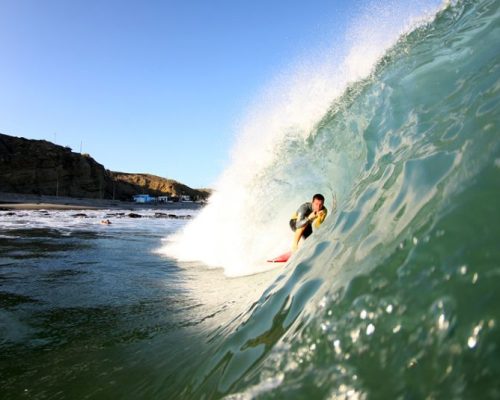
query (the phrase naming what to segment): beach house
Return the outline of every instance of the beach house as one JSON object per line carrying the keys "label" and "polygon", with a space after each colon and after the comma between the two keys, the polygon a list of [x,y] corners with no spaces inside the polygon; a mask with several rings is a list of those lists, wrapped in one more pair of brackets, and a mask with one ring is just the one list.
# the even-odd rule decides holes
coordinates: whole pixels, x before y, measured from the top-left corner
{"label": "beach house", "polygon": [[133,196],[133,201],[135,201],[137,203],[150,203],[154,201],[156,199],[147,194],[139,194],[141,195],[137,195]]}

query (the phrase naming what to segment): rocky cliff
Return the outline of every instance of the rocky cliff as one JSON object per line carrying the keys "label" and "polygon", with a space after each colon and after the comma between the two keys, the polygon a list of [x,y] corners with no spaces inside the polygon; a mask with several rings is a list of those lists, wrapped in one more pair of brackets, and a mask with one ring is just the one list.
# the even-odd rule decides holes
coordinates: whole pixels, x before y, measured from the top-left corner
{"label": "rocky cliff", "polygon": [[44,140],[32,140],[0,134],[0,191],[16,193],[46,195],[92,198],[102,198],[128,200],[135,194],[147,193],[154,196],[162,195],[171,196],[189,195],[196,199],[206,199],[209,195],[209,191],[193,189],[176,181],[147,174],[134,174],[110,171],[87,155],[73,152],[70,148],[60,146]]}

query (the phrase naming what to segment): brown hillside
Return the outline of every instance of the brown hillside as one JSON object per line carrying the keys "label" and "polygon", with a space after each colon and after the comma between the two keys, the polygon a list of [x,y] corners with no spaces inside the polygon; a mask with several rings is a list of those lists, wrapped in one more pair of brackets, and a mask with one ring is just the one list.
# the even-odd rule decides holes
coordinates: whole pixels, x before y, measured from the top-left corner
{"label": "brown hillside", "polygon": [[149,174],[135,173],[129,173],[110,171],[111,176],[118,186],[117,186],[122,193],[126,192],[131,196],[138,194],[137,191],[140,187],[141,193],[147,193],[154,196],[166,196],[179,197],[182,195],[188,195],[195,200],[206,199],[211,193],[207,190],[196,190],[176,181]]}

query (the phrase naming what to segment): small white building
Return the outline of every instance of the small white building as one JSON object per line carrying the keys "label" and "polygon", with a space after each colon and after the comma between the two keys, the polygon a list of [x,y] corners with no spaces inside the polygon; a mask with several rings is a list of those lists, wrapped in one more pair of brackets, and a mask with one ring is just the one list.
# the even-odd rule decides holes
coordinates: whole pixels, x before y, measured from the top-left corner
{"label": "small white building", "polygon": [[137,195],[133,196],[133,200],[137,203],[150,203],[154,201],[154,198],[147,194],[139,194],[141,195]]}
{"label": "small white building", "polygon": [[182,202],[192,202],[191,197],[188,195],[181,195],[180,200]]}

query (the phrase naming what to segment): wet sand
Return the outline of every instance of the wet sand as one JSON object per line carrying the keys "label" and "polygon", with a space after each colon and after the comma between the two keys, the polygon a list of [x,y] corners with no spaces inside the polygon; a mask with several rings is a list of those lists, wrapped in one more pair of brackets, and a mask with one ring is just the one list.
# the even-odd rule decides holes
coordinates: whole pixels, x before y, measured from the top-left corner
{"label": "wet sand", "polygon": [[129,210],[149,208],[156,209],[197,209],[203,206],[201,204],[189,202],[163,203],[153,203],[147,204],[105,199],[72,198],[68,197],[45,196],[4,193],[0,193],[0,210],[73,210],[96,209],[131,209]]}
{"label": "wet sand", "polygon": [[0,210],[73,210],[96,209],[106,208],[104,207],[97,207],[80,205],[70,204],[64,204],[42,203],[6,203],[4,204],[0,203]]}

